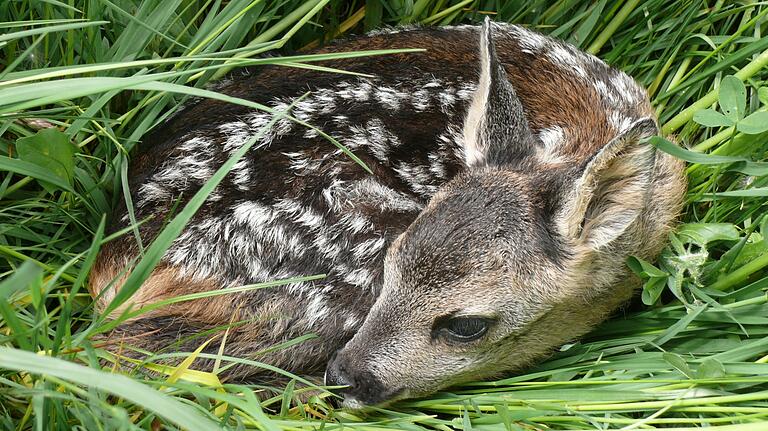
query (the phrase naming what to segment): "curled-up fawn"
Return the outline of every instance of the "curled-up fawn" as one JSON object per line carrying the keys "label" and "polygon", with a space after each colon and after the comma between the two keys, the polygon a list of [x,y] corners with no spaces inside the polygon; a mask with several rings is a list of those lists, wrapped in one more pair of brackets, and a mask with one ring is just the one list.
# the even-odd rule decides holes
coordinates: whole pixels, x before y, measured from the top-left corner
{"label": "curled-up fawn", "polygon": [[[423,52],[327,61],[324,66],[370,74],[373,78],[270,66],[244,71],[219,84],[218,91],[283,110],[333,136],[370,167],[372,175],[314,130],[280,118],[233,168],[166,253],[161,263],[129,301],[136,307],[174,296],[306,275],[327,274],[324,279],[211,297],[162,307],[121,324],[107,336],[154,352],[174,343],[177,350],[193,351],[216,329],[229,326],[224,353],[259,360],[301,375],[324,376],[328,385],[347,385],[341,392],[347,406],[356,407],[426,394],[463,381],[489,378],[526,365],[589,330],[631,297],[639,282],[624,265],[629,254],[652,260],[661,250],[680,207],[685,186],[681,163],[644,142],[658,131],[645,91],[627,75],[568,45],[514,25],[486,22],[481,26],[403,29],[344,40],[317,52],[424,47]],[[194,102],[145,138],[130,167],[130,188],[138,217],[144,242],[153,240],[175,207],[183,205],[227,158],[273,118],[271,114],[213,100]],[[120,273],[139,253],[134,237],[127,235],[104,247],[92,275],[90,289],[104,307],[121,287]],[[227,370],[227,378],[242,381],[263,378],[263,369],[238,365]],[[318,337],[286,348],[259,352],[310,332]],[[114,216],[113,229],[128,225],[127,209],[121,207]],[[199,359],[196,367],[210,367],[212,360]],[[216,353],[220,344],[212,341],[205,350]],[[291,102],[309,90],[309,95],[291,107]]]}

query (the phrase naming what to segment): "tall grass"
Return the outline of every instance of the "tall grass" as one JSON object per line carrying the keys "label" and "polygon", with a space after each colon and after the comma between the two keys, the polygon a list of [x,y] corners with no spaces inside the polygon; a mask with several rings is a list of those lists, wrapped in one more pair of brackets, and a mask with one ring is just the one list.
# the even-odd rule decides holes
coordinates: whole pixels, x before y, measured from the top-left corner
{"label": "tall grass", "polygon": [[[307,429],[414,430],[660,429],[768,430],[768,207],[768,147],[767,26],[768,4],[754,1],[601,0],[595,1],[369,0],[365,1],[221,0],[19,0],[0,3],[0,301],[0,424],[7,429]],[[648,87],[665,133],[688,151],[656,138],[653,144],[688,161],[689,190],[681,224],[657,263],[631,259],[627,264],[646,281],[641,298],[581,341],[566,346],[546,361],[523,374],[496,381],[473,383],[422,399],[360,413],[332,409],[328,392],[289,384],[285,389],[222,384],[214,371],[188,369],[198,352],[153,352],[129,373],[108,365],[117,359],[90,339],[111,324],[95,314],[84,284],[99,247],[116,235],[104,236],[105,214],[127,195],[124,187],[132,148],[189,96],[215,97],[261,109],[265,108],[204,89],[209,82],[240,66],[277,63],[311,68],[318,57],[290,54],[301,48],[321,45],[332,38],[387,25],[412,24],[440,25],[477,22],[490,13],[496,20],[520,23],[568,41],[622,69]],[[203,198],[203,193],[176,217],[133,268],[126,292],[137,288]],[[215,355],[222,368],[235,362],[268,367],[252,360]],[[162,367],[157,360],[172,357],[184,359],[178,367]],[[258,393],[266,388],[278,395],[260,402]],[[206,188],[226,173],[226,165]]]}

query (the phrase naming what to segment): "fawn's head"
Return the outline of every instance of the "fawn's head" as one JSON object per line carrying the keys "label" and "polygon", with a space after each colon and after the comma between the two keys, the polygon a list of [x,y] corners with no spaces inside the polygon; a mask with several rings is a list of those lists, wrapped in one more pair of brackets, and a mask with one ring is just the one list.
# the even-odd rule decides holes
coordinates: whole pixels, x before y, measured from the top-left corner
{"label": "fawn's head", "polygon": [[630,295],[632,289],[615,287],[624,270],[623,262],[642,239],[633,237],[633,226],[646,202],[654,164],[654,151],[640,139],[657,131],[653,119],[639,119],[586,161],[577,165],[553,162],[556,158],[542,157],[543,145],[529,127],[521,103],[496,56],[492,35],[493,25],[487,20],[481,31],[479,84],[465,120],[463,141],[468,169],[443,187],[409,228],[389,248],[385,262],[382,292],[357,335],[331,359],[326,374],[327,385],[348,385],[341,391],[348,406],[356,407],[427,394],[456,383],[489,377],[523,365],[576,336],[581,335]]}

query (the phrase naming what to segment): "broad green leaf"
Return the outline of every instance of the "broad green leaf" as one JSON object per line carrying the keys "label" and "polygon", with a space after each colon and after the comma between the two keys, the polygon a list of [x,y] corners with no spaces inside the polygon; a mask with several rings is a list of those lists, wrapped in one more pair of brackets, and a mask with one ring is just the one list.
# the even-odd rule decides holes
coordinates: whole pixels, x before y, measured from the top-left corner
{"label": "broad green leaf", "polygon": [[758,97],[760,101],[763,105],[768,105],[768,87],[763,86],[765,87],[760,87],[758,90]]}
{"label": "broad green leaf", "polygon": [[721,240],[727,240],[734,241],[740,239],[739,231],[733,224],[727,223],[689,223],[681,225],[678,229],[678,236],[685,238],[698,245],[705,246],[711,242]]}
{"label": "broad green leaf", "polygon": [[726,370],[722,363],[716,359],[712,358],[708,358],[702,361],[697,370],[697,377],[704,379],[720,378],[726,375]]}
{"label": "broad green leaf", "polygon": [[[54,128],[47,128],[39,131],[33,136],[16,139],[16,147],[20,159],[36,165],[54,175],[71,186],[73,182],[75,161],[75,155],[78,148],[69,142],[68,136]],[[39,181],[50,193],[58,189],[55,185],[44,181]]]}
{"label": "broad green leaf", "polygon": [[627,264],[634,273],[640,276],[645,277],[665,277],[669,275],[667,273],[657,268],[652,264],[640,258],[634,256],[630,256],[627,260]]}
{"label": "broad green leaf", "polygon": [[768,252],[768,242],[764,241],[761,234],[753,231],[748,240],[738,251],[737,257],[733,261],[731,265],[734,267],[740,267],[761,256]]}
{"label": "broad green leaf", "polygon": [[59,189],[73,192],[71,185],[59,177],[53,174],[49,171],[35,164],[21,160],[7,157],[0,156],[0,170],[8,171],[38,179],[42,182],[46,182],[54,185]]}
{"label": "broad green leaf", "polygon": [[656,346],[661,346],[663,345],[683,331],[707,308],[707,304],[702,304],[698,306],[688,309],[688,312],[679,320],[665,330],[651,342]]}
{"label": "broad green leaf", "polygon": [[716,111],[711,108],[696,112],[693,117],[693,120],[697,123],[707,127],[727,127],[735,125],[734,120],[733,120],[719,112]]}
{"label": "broad green leaf", "polygon": [[642,302],[646,305],[652,305],[656,303],[661,295],[666,285],[666,278],[660,278],[654,277],[649,279],[644,283],[642,292],[641,297]]}
{"label": "broad green leaf", "polygon": [[[12,295],[18,291],[25,289],[34,289],[33,283],[41,277],[42,271],[31,262],[27,261],[22,264],[18,270],[0,284],[0,315],[3,319],[3,325],[7,328],[10,339],[16,342],[21,347],[25,349],[30,350],[34,348],[33,342],[30,338],[31,332],[20,317],[10,300]],[[0,369],[3,367],[0,362]]]}
{"label": "broad green leaf", "polygon": [[762,237],[763,237],[763,241],[768,242],[768,217],[764,217],[759,227],[759,231]]}
{"label": "broad green leaf", "polygon": [[365,13],[364,22],[365,30],[368,31],[377,28],[381,25],[383,14],[383,9],[382,0],[366,0],[365,5]]}
{"label": "broad green leaf", "polygon": [[631,255],[626,262],[629,268],[638,276],[646,280],[643,286],[643,290],[641,296],[643,303],[647,305],[652,305],[657,301],[663,291],[667,281],[669,274],[650,263],[640,258]]}
{"label": "broad green leaf", "polygon": [[741,119],[745,115],[746,99],[746,89],[742,81],[735,77],[730,75],[723,78],[720,84],[719,97],[720,108],[726,116],[735,122]]}
{"label": "broad green leaf", "polygon": [[678,354],[669,352],[665,352],[662,356],[664,360],[684,375],[690,379],[694,379],[694,374],[684,359]]}
{"label": "broad green leaf", "polygon": [[4,300],[10,298],[15,293],[20,290],[25,289],[38,277],[42,270],[31,262],[25,262],[5,280],[0,283],[0,300]]}
{"label": "broad green leaf", "polygon": [[768,131],[768,112],[764,111],[758,111],[760,112],[755,112],[738,122],[737,129],[742,132],[748,134],[759,134]]}
{"label": "broad green leaf", "polygon": [[589,36],[594,34],[593,30],[597,24],[601,17],[604,17],[603,12],[606,4],[606,0],[602,0],[593,4],[592,9],[589,15],[572,34],[568,41],[568,42],[580,47],[585,47],[585,42]]}

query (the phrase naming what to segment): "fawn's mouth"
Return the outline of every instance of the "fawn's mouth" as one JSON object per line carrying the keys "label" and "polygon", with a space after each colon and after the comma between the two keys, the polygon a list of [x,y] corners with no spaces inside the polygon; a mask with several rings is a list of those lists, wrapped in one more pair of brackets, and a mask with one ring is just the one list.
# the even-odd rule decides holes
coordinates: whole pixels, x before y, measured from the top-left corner
{"label": "fawn's mouth", "polygon": [[363,399],[351,394],[343,395],[343,400],[340,400],[339,405],[345,409],[356,410],[362,410],[369,407],[384,407],[394,402],[408,397],[408,391],[404,388],[400,388],[395,390],[386,392],[378,395],[375,399],[370,397]]}

